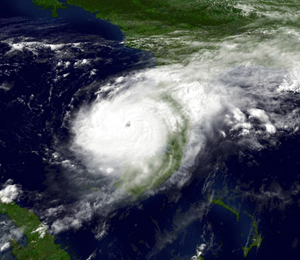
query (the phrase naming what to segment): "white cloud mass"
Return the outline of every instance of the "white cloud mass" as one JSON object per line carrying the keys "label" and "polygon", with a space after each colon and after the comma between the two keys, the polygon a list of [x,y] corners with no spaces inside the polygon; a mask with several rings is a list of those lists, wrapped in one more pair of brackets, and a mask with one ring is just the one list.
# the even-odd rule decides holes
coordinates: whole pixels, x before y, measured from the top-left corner
{"label": "white cloud mass", "polygon": [[16,199],[19,194],[19,190],[17,186],[18,185],[12,184],[14,185],[7,185],[4,189],[0,190],[0,198],[1,202],[6,204],[10,203],[14,200]]}

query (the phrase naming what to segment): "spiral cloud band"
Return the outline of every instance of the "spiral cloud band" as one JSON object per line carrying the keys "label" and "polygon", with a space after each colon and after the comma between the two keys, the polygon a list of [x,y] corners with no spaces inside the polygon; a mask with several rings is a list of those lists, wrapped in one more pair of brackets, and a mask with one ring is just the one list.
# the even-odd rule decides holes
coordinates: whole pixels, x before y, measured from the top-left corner
{"label": "spiral cloud band", "polygon": [[[107,180],[109,184],[103,194],[111,194],[115,191],[133,195],[139,195],[158,187],[168,179],[179,185],[184,184],[188,179],[192,168],[199,166],[199,156],[209,139],[223,139],[241,146],[256,149],[264,148],[262,144],[274,141],[281,130],[295,131],[298,120],[292,112],[294,104],[290,104],[291,108],[286,110],[278,110],[278,103],[287,104],[285,100],[290,98],[290,90],[296,66],[292,52],[278,60],[278,68],[270,68],[267,60],[260,60],[262,51],[269,55],[278,52],[277,47],[268,50],[263,44],[246,56],[239,55],[244,51],[233,46],[230,39],[219,44],[219,49],[191,59],[188,66],[168,65],[139,71],[117,79],[112,83],[99,87],[96,100],[89,104],[81,107],[72,121],[72,130],[74,137],[70,146],[86,168],[91,178],[83,177],[87,181],[99,178]],[[273,41],[281,48],[280,39],[274,39]],[[254,48],[250,43],[248,47],[242,42],[246,48]],[[99,181],[97,188],[104,183]]]}
{"label": "spiral cloud band", "polygon": [[101,99],[101,91],[92,107],[81,109],[77,116],[73,126],[76,130],[75,145],[85,153],[89,154],[89,161],[99,174],[108,175],[114,175],[119,177],[119,181],[115,185],[120,186],[126,191],[137,194],[141,193],[146,189],[154,187],[166,179],[180,164],[181,159],[187,136],[187,128],[188,120],[180,104],[167,93],[164,89],[158,90],[157,87],[152,87],[150,83],[146,87],[138,80],[135,86],[128,90],[123,90],[128,84],[120,84],[119,88],[113,89],[108,99]]}

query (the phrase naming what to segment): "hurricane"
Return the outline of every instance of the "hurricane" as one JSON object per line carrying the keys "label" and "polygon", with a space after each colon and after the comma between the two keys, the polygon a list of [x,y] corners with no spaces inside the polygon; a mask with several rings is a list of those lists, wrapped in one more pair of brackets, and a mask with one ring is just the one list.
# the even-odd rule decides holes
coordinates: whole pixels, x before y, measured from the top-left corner
{"label": "hurricane", "polygon": [[[219,146],[238,146],[242,149],[260,150],[267,146],[275,146],[281,132],[297,132],[299,120],[297,116],[298,88],[293,80],[297,75],[298,64],[293,51],[280,56],[285,45],[282,40],[285,35],[291,35],[291,31],[279,29],[268,42],[261,42],[250,36],[252,42],[240,36],[227,38],[221,43],[215,43],[216,49],[189,57],[189,65],[168,65],[139,71],[117,77],[104,85],[100,85],[93,93],[95,100],[75,110],[71,125],[73,136],[70,148],[87,170],[86,178],[106,180],[107,193],[124,193],[124,197],[131,196],[136,197],[146,193],[150,193],[172,183],[181,186],[188,182],[193,168],[200,166],[210,148],[207,143],[215,142]],[[292,94],[295,98],[294,102],[287,103]],[[281,106],[290,107],[281,110]],[[292,40],[288,46],[292,45]]]}
{"label": "hurricane", "polygon": [[[180,163],[181,155],[177,148],[184,150],[186,136],[187,120],[180,106],[175,100],[168,96],[167,92],[161,91],[155,88],[154,82],[145,82],[137,78],[135,79],[124,79],[124,84],[120,78],[119,87],[114,89],[105,100],[101,100],[101,92],[108,91],[109,86],[99,91],[98,96],[94,104],[89,108],[84,108],[79,111],[73,125],[73,130],[75,134],[74,143],[74,149],[80,151],[89,157],[88,163],[93,165],[98,170],[100,174],[119,176],[119,181],[116,185],[121,186],[126,190],[134,192],[135,187],[140,190],[142,187],[151,188],[158,184],[168,177]],[[126,90],[128,84],[134,85],[133,89]]]}
{"label": "hurricane", "polygon": [[[12,257],[16,244],[20,254],[47,238],[58,253],[74,259],[164,259],[239,259],[244,256],[250,259],[294,258],[299,242],[295,225],[300,215],[299,209],[300,179],[299,175],[300,83],[300,36],[298,4],[292,0],[285,2],[239,1],[128,1],[128,6],[112,1],[34,1],[24,1],[24,7],[32,11],[28,17],[15,11],[0,18],[0,108],[1,112],[0,143],[0,212],[7,215],[0,216],[3,231],[0,241],[0,255]],[[36,224],[23,229],[25,218],[10,217],[17,213],[34,218]],[[43,253],[43,242],[38,252]]]}

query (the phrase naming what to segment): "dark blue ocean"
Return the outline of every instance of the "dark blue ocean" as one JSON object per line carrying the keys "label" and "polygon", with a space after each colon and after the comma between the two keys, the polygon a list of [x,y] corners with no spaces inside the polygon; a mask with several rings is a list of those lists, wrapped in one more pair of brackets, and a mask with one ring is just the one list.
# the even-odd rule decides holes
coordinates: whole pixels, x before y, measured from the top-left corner
{"label": "dark blue ocean", "polygon": [[[259,151],[244,150],[242,154],[236,152],[236,148],[224,146],[216,148],[215,141],[211,141],[209,156],[194,170],[193,177],[188,184],[180,190],[173,188],[141,201],[119,207],[105,216],[100,213],[84,223],[80,228],[63,231],[56,236],[58,243],[62,244],[74,259],[120,259],[133,260],[154,259],[158,260],[189,259],[196,254],[196,247],[204,243],[207,249],[203,252],[205,260],[221,259],[226,260],[244,259],[242,248],[253,238],[253,219],[256,223],[263,240],[260,248],[253,247],[246,259],[264,260],[299,259],[300,227],[300,195],[300,143],[299,134],[281,136],[277,146]],[[4,184],[10,178],[16,184],[21,185],[23,193],[18,202],[20,206],[33,209],[43,222],[54,223],[56,216],[45,218],[43,213],[49,208],[72,203],[77,199],[66,191],[73,185],[59,175],[62,170],[60,165],[52,163],[51,158],[57,143],[69,143],[71,136],[67,118],[72,117],[72,112],[95,99],[95,91],[115,78],[136,71],[156,66],[156,60],[152,53],[123,46],[124,36],[119,28],[107,22],[98,19],[79,8],[74,7],[59,11],[59,18],[53,19],[49,10],[43,10],[32,5],[31,1],[2,1],[0,11],[0,183]],[[209,203],[208,195],[213,193],[222,198],[226,204],[239,211],[240,215],[239,222],[233,213],[219,206]],[[296,108],[300,104],[292,100]],[[9,255],[6,250],[0,256]]]}

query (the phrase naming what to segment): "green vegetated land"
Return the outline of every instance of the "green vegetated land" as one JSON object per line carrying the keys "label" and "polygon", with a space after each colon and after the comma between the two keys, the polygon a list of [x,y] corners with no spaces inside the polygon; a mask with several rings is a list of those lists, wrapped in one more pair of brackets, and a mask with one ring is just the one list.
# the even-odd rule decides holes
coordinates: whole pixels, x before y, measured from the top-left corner
{"label": "green vegetated land", "polygon": [[[248,246],[242,247],[243,252],[245,259],[253,247],[256,247],[257,249],[260,247],[263,240],[261,235],[260,235],[258,231],[258,227],[257,223],[252,215],[248,214],[251,218],[252,220],[253,234],[251,244]],[[223,202],[221,198],[219,198],[215,200],[210,200],[211,203],[222,207],[235,214],[238,222],[240,218],[239,212],[229,206]]]}
{"label": "green vegetated land", "polygon": [[216,200],[212,200],[211,203],[214,204],[218,205],[228,210],[236,215],[237,221],[239,221],[239,213],[235,210],[227,205],[226,205],[220,198]]}
{"label": "green vegetated land", "polygon": [[246,258],[248,254],[253,247],[257,247],[257,249],[261,246],[262,240],[263,240],[261,235],[260,235],[258,231],[258,227],[256,222],[253,217],[253,216],[250,215],[250,216],[252,219],[252,226],[253,224],[254,233],[252,239],[252,243],[247,247],[242,247],[244,253],[244,257]]}
{"label": "green vegetated land", "polygon": [[62,4],[59,0],[34,0],[33,3],[38,6],[42,6],[43,9],[47,9],[47,8],[51,9],[52,15],[53,17],[57,17],[58,16],[57,9],[63,9],[68,8]]}
{"label": "green vegetated land", "polygon": [[186,55],[199,51],[202,47],[196,44],[189,44],[194,41],[209,41],[210,38],[236,34],[237,30],[255,17],[255,14],[249,14],[245,17],[242,11],[234,6],[236,0],[128,0],[66,0],[66,5],[64,5],[58,0],[32,0],[34,4],[43,8],[51,8],[53,17],[57,17],[57,9],[65,8],[69,5],[78,6],[89,12],[94,14],[98,18],[106,20],[119,27],[125,35],[125,44],[130,47],[153,52],[157,59],[158,65],[177,62],[181,62]]}
{"label": "green vegetated land", "polygon": [[27,246],[25,247],[21,245],[16,241],[12,239],[10,242],[12,249],[12,254],[19,260],[69,260],[70,256],[67,252],[62,249],[60,245],[54,242],[54,236],[53,236],[46,232],[45,234],[41,235],[38,231],[43,225],[35,214],[31,211],[20,207],[15,203],[3,204],[0,203],[0,214],[7,214],[10,219],[20,228],[27,239]]}
{"label": "green vegetated land", "polygon": [[124,29],[125,33],[130,36],[138,34],[143,36],[158,35],[182,29],[193,29],[205,25],[217,25],[230,22],[239,17],[240,10],[232,7],[232,0],[202,0],[198,1],[190,0],[119,0],[67,0],[67,4],[79,6],[92,13],[98,12],[97,17],[108,20]]}
{"label": "green vegetated land", "polygon": [[[246,33],[256,28],[267,27],[271,28],[279,22],[276,18],[271,18],[266,15],[271,9],[279,12],[279,14],[293,10],[299,11],[299,0],[272,0],[268,1],[258,0],[249,1],[245,0],[66,0],[64,5],[60,0],[32,0],[34,4],[45,9],[51,9],[53,17],[58,16],[57,10],[65,8],[69,6],[78,6],[91,13],[103,20],[107,20],[113,24],[119,26],[125,35],[125,44],[130,47],[153,52],[156,56],[158,65],[168,64],[177,62],[185,63],[187,57],[202,50],[204,48],[213,48],[213,42],[218,40],[223,37]],[[299,19],[294,19],[288,18],[283,23],[295,26],[299,26]],[[247,11],[240,9],[239,4],[245,7]],[[250,8],[246,7],[251,3]]]}
{"label": "green vegetated land", "polygon": [[[218,25],[231,22],[242,17],[241,11],[233,6],[234,0],[200,0],[198,1],[192,0],[107,0],[67,0],[66,3],[70,5],[80,6],[85,10],[96,14],[97,17],[105,20],[109,20],[114,24],[119,26],[123,29],[125,33],[131,36],[137,34],[145,36],[155,35],[159,35],[176,30],[185,29],[194,29],[198,27],[205,26]],[[33,0],[34,4],[41,6],[44,8],[50,8],[54,10],[64,8],[63,4],[58,0]],[[57,14],[54,11],[54,16]]]}

